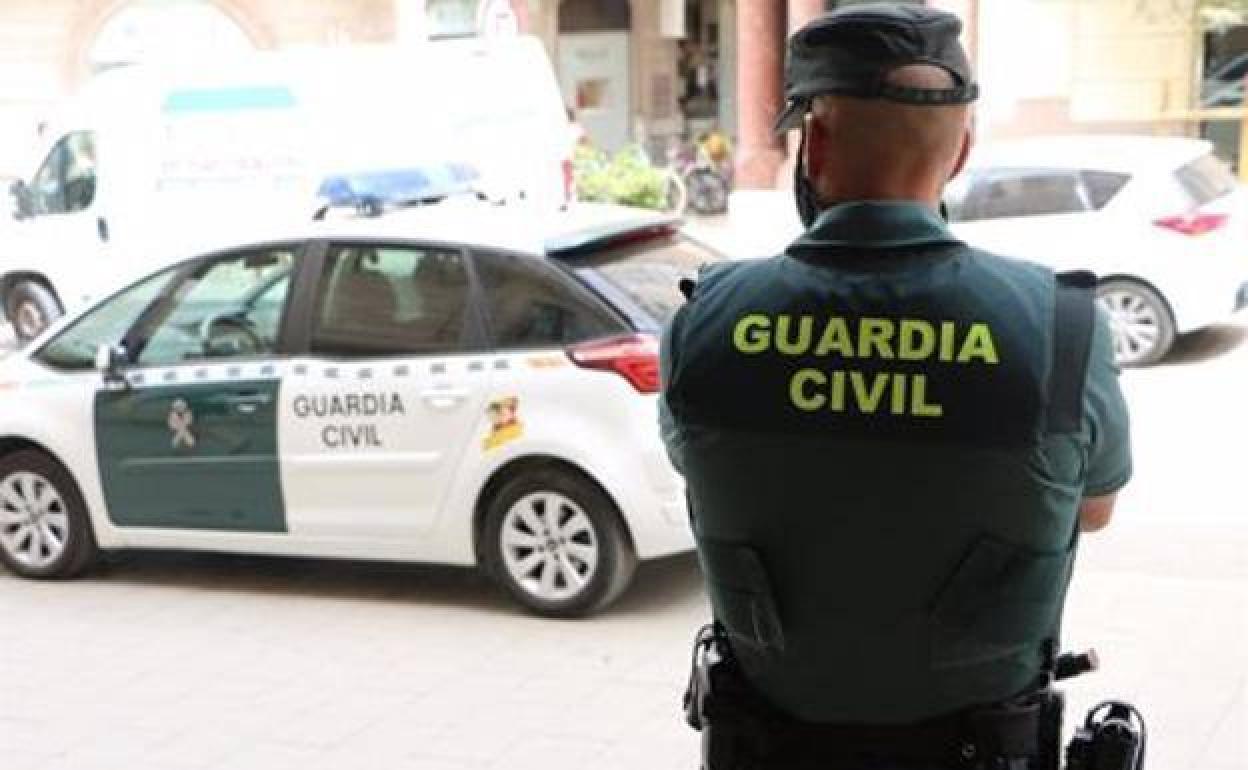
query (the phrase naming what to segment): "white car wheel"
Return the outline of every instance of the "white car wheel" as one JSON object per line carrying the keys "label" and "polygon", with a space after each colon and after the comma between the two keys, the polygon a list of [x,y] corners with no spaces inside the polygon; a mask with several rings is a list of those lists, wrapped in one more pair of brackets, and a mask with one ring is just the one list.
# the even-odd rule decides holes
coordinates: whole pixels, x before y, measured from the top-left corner
{"label": "white car wheel", "polygon": [[598,569],[600,545],[592,523],[576,502],[560,494],[551,492],[537,492],[522,497],[511,506],[504,518],[500,535],[503,560],[509,579],[521,586],[527,592],[543,602],[565,601],[584,590]]}
{"label": "white car wheel", "polygon": [[598,610],[610,603],[627,587],[635,570],[636,558],[614,505],[598,487],[580,475],[554,468],[545,468],[518,475],[502,485],[487,504],[482,555],[488,570],[516,600],[540,614],[558,617],[575,617]]}
{"label": "white car wheel", "polygon": [[1175,326],[1167,305],[1157,293],[1145,285],[1132,281],[1117,279],[1103,282],[1097,291],[1099,303],[1108,315],[1117,362],[1123,366],[1142,366],[1155,363],[1163,358],[1173,344],[1175,336]]}
{"label": "white car wheel", "polygon": [[24,450],[0,458],[0,560],[12,571],[25,577],[42,578],[69,577],[81,571],[95,558],[97,548],[78,489],[66,471],[48,456],[36,451]]}

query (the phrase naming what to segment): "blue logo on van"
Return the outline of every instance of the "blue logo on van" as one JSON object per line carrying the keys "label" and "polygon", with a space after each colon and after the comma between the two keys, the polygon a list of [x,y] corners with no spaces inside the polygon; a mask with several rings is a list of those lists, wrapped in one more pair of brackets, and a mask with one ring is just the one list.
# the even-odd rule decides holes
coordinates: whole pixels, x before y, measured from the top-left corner
{"label": "blue logo on van", "polygon": [[196,112],[214,112],[238,110],[283,109],[293,108],[296,103],[294,96],[288,88],[282,86],[179,90],[168,94],[162,108],[165,113]]}

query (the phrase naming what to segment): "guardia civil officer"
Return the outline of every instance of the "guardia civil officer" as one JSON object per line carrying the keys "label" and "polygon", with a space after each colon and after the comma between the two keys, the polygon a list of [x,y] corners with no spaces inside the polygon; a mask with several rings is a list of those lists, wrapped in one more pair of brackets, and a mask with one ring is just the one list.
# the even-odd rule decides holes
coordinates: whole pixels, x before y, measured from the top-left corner
{"label": "guardia civil officer", "polygon": [[1095,315],[1091,275],[1056,276],[1044,267],[979,251],[953,237],[939,213],[942,188],[963,166],[972,139],[970,106],[977,94],[955,16],[919,5],[852,5],[819,17],[791,37],[786,68],[786,105],[777,129],[803,132],[794,194],[807,231],[778,257],[722,264],[706,271],[664,335],[662,427],[671,458],[686,478],[695,536],[716,623],[699,650],[715,664],[693,676],[689,721],[702,728],[707,766],[727,768],[980,767],[1054,766],[1057,737],[1049,686],[1057,664],[1059,624],[1079,532],[1104,528],[1130,471],[1127,418],[1105,320]]}

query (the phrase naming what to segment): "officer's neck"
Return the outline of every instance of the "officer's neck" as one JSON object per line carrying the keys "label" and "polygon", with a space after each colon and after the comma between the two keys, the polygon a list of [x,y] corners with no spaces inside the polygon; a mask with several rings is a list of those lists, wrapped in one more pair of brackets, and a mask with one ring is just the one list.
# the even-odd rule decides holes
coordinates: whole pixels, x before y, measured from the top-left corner
{"label": "officer's neck", "polygon": [[873,178],[856,180],[847,178],[826,180],[820,186],[818,198],[820,207],[826,208],[845,203],[869,201],[911,202],[939,212],[944,182],[937,179],[890,179],[882,174]]}

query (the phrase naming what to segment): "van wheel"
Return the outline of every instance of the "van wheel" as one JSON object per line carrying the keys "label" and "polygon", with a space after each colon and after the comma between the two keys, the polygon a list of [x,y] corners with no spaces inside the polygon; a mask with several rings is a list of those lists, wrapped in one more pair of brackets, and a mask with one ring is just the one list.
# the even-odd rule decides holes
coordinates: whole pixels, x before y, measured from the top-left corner
{"label": "van wheel", "polygon": [[1125,279],[1111,279],[1100,284],[1097,289],[1098,301],[1109,317],[1117,364],[1127,367],[1147,366],[1158,362],[1168,353],[1174,342],[1176,334],[1175,323],[1163,298],[1149,287],[1139,282]]}
{"label": "van wheel", "polygon": [[5,298],[5,310],[19,344],[25,344],[40,333],[50,324],[62,315],[63,310],[55,296],[47,286],[38,281],[26,280],[19,283],[9,290]]}
{"label": "van wheel", "polygon": [[483,556],[487,570],[515,599],[537,614],[553,617],[580,617],[601,609],[616,599],[629,586],[638,562],[616,508],[603,492],[585,478],[566,471],[548,468],[518,476],[505,483],[488,503],[485,520]]}
{"label": "van wheel", "polygon": [[83,498],[71,476],[61,465],[44,453],[33,450],[22,450],[0,458],[0,559],[9,570],[23,577],[41,579],[68,578],[79,574],[96,560],[98,550]]}

